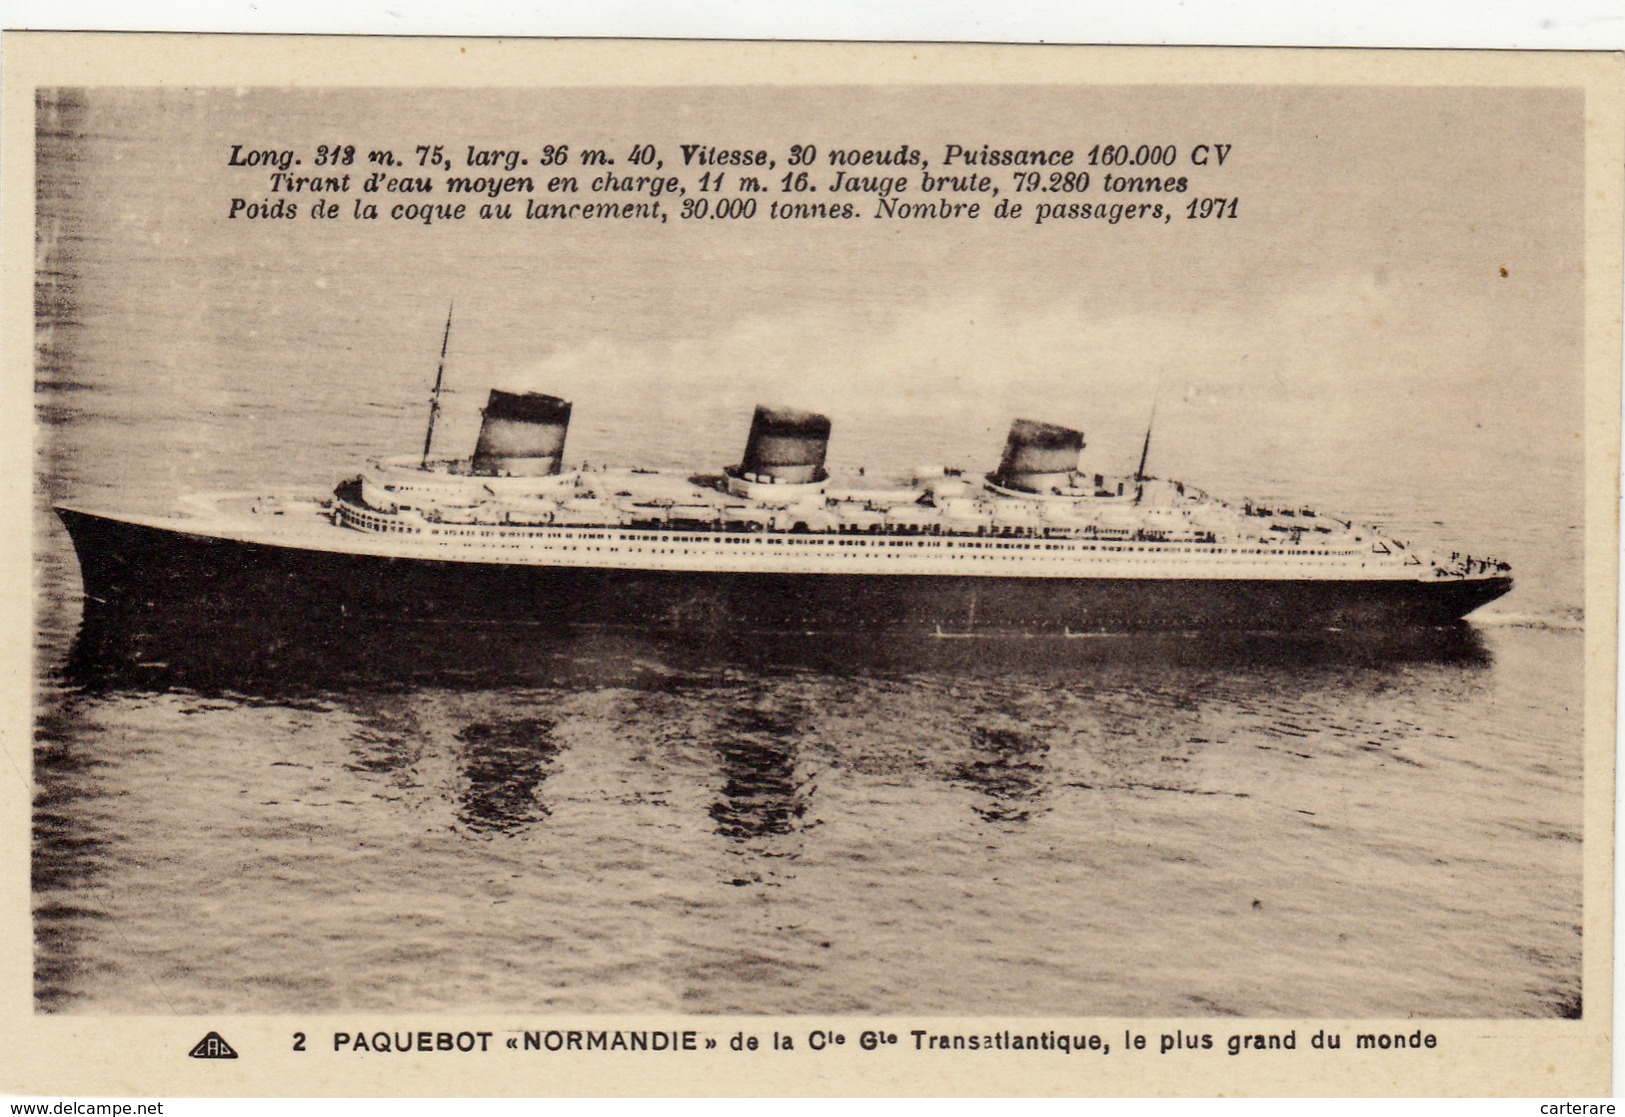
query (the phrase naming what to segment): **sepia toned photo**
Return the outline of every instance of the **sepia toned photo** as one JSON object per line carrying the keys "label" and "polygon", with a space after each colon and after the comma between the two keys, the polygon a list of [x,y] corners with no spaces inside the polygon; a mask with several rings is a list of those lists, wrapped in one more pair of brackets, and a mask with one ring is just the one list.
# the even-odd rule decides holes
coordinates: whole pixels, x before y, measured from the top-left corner
{"label": "sepia toned photo", "polygon": [[748,1034],[796,1075],[835,1033],[910,1077],[957,1071],[1102,1075],[1291,1073],[1298,1058],[1349,1076],[1487,1056],[1466,1037],[1529,1025],[1605,1076],[1611,957],[1607,871],[1612,794],[1613,502],[1592,495],[1617,464],[1617,320],[1599,325],[1588,251],[1618,233],[1587,216],[1597,138],[1583,73],[1506,71],[1496,80],[1110,79],[1044,50],[1042,78],[1008,51],[991,82],[946,47],[939,72],[889,81],[859,52],[849,71],[784,81],[741,45],[744,67],[573,78],[499,67],[489,82],[243,81],[40,80],[6,110],[32,150],[32,291],[9,274],[7,298],[32,321],[32,642],[24,1029],[162,1016],[247,1058],[255,1035],[300,1068],[418,1042],[416,1021],[440,1018],[506,1052],[695,1051],[668,1091]]}

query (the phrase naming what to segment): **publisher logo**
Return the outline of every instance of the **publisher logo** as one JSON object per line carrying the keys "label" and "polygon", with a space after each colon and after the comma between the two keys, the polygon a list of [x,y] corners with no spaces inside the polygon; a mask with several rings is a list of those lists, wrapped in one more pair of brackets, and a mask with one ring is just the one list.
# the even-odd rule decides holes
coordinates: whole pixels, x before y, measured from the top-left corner
{"label": "publisher logo", "polygon": [[238,1059],[238,1053],[216,1031],[211,1031],[200,1040],[189,1053],[189,1057],[199,1059]]}

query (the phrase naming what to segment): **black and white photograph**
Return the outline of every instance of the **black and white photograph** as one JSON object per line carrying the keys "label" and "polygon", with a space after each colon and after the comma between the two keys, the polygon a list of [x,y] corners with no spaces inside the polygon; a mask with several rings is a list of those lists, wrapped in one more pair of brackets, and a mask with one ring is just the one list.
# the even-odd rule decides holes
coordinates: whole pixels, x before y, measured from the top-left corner
{"label": "black and white photograph", "polygon": [[[1613,772],[1587,768],[1589,634],[1613,645],[1613,589],[1597,593],[1586,479],[1599,463],[1587,393],[1587,94],[1579,82],[1161,80],[1029,79],[1007,58],[998,81],[796,77],[805,54],[787,49],[777,77],[433,84],[53,84],[33,91],[33,772],[29,818],[32,1014],[38,1021],[159,1016],[320,1018],[528,1021],[494,1035],[554,1051],[663,1019],[723,1041],[739,1029],[806,1047],[798,1018],[891,1019],[898,1058],[1051,1057],[1059,1074],[1157,1056],[1418,1061],[1459,1021],[1594,1023],[1610,992],[1585,977],[1612,946],[1587,934],[1586,854],[1612,832],[1585,807]],[[370,1050],[375,1032],[309,1028],[324,1049]]]}

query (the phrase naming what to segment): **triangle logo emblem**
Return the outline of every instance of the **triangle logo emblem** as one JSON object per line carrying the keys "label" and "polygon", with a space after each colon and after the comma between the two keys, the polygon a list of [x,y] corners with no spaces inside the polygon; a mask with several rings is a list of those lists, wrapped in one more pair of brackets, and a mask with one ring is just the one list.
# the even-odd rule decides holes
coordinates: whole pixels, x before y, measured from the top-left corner
{"label": "triangle logo emblem", "polygon": [[237,1052],[216,1031],[211,1031],[197,1043],[189,1053],[189,1057],[199,1059],[235,1059],[239,1057]]}

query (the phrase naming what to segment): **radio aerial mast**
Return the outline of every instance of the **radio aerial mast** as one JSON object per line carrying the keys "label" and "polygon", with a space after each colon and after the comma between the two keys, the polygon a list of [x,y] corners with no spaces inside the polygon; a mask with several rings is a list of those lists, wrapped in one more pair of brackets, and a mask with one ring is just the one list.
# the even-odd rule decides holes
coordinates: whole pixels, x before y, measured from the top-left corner
{"label": "radio aerial mast", "polygon": [[1158,400],[1160,396],[1160,381],[1155,392],[1141,454],[1134,479],[1138,485],[1134,503],[1138,505],[1143,495],[1143,482],[1148,479],[1146,472],[1146,467]]}
{"label": "radio aerial mast", "polygon": [[448,315],[445,328],[436,379],[431,399],[427,429],[420,467],[427,469],[435,423],[439,412],[445,365],[454,303],[448,305]]}

